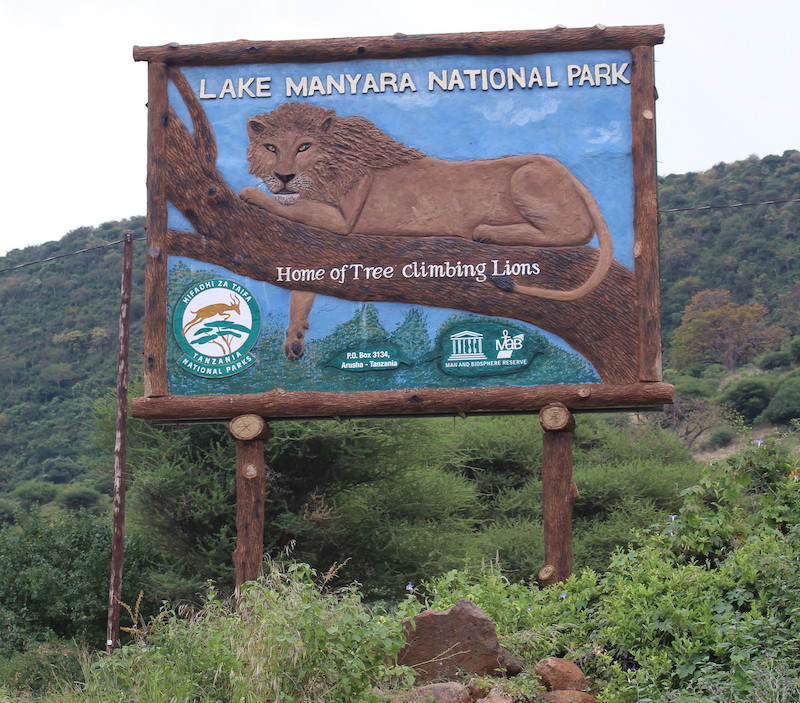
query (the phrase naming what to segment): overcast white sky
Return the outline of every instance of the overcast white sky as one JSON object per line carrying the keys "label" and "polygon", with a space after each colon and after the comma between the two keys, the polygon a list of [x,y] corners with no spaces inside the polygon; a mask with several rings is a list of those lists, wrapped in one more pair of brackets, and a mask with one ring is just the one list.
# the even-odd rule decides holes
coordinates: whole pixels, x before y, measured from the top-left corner
{"label": "overcast white sky", "polygon": [[0,255],[12,249],[54,240],[78,227],[145,214],[146,119],[146,64],[132,61],[133,45],[192,44],[240,39],[270,40],[530,29],[566,26],[665,24],[667,41],[656,49],[658,158],[660,175],[704,170],[715,164],[799,148],[800,92],[797,88],[800,4],[797,0],[575,0],[408,0],[399,3],[349,0],[309,0],[278,2],[256,0],[0,0],[0,133],[2,141]]}

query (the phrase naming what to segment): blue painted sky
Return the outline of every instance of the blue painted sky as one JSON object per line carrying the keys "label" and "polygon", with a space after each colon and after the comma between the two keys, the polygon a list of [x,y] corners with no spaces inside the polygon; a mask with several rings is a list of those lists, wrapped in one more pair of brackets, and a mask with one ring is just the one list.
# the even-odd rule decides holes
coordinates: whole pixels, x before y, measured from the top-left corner
{"label": "blue painted sky", "polygon": [[[397,60],[365,60],[316,64],[282,64],[184,68],[185,74],[197,94],[204,79],[206,94],[220,95],[227,78],[237,84],[254,76],[270,76],[271,97],[216,98],[201,101],[212,124],[220,150],[217,167],[234,191],[255,183],[246,168],[247,118],[273,110],[286,100],[303,100],[334,109],[342,116],[359,115],[368,118],[394,138],[438,158],[454,160],[486,159],[525,153],[545,154],[561,160],[593,192],[614,236],[615,258],[626,266],[632,267],[632,172],[630,162],[630,90],[626,83],[591,85],[587,80],[580,86],[578,77],[568,86],[568,65],[623,64],[630,61],[628,51],[590,51],[586,52],[504,57],[447,56]],[[417,89],[383,93],[314,95],[304,98],[284,95],[287,76],[296,84],[303,78],[379,73],[409,74]],[[524,69],[527,77],[536,66],[544,81],[547,67],[557,87],[481,89],[481,77],[476,77],[476,90],[428,90],[429,71],[449,77],[458,69],[467,88],[469,69]],[[186,123],[191,121],[174,87],[169,99]],[[191,229],[174,210],[170,213],[170,226]],[[501,84],[499,72],[495,74],[495,85]]]}

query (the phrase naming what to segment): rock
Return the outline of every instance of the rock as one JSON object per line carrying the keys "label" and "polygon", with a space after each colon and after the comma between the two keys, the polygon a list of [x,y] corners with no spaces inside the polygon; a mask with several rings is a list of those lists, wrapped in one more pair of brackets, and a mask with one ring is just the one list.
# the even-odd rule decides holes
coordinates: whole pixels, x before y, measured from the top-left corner
{"label": "rock", "polygon": [[580,691],[589,688],[589,683],[578,666],[568,660],[554,657],[548,657],[537,664],[533,673],[540,678],[545,688],[549,691]]}
{"label": "rock", "polygon": [[491,675],[517,675],[522,669],[521,662],[500,646],[493,623],[485,613],[469,599],[463,598],[445,612],[426,610],[414,618],[414,627],[408,617],[403,621],[407,642],[398,655],[398,662],[403,665],[415,667],[417,681],[428,681],[452,678],[464,672],[480,676]]}
{"label": "rock", "polygon": [[483,699],[483,703],[514,703],[513,697],[507,693],[499,689],[492,689],[487,696]]}
{"label": "rock", "polygon": [[548,692],[543,694],[543,699],[544,703],[598,703],[597,699],[593,696],[587,693],[579,691],[559,690]]}
{"label": "rock", "polygon": [[486,698],[492,690],[490,686],[487,685],[485,681],[478,681],[474,679],[470,679],[466,685],[473,700],[476,701]]}
{"label": "rock", "polygon": [[469,690],[465,685],[453,682],[431,684],[415,689],[412,694],[407,700],[411,702],[427,695],[432,696],[437,703],[472,703],[473,700]]}

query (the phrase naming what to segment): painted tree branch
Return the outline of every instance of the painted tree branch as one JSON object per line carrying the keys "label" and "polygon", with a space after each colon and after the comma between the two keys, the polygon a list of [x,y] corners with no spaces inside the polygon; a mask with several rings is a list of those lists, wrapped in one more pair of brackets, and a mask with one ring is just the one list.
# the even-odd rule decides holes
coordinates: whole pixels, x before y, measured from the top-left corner
{"label": "painted tree branch", "polygon": [[[403,266],[414,260],[440,264],[446,251],[446,260],[466,263],[518,261],[538,262],[541,272],[534,280],[519,280],[547,288],[569,290],[582,284],[596,267],[598,250],[590,247],[535,248],[529,247],[499,247],[451,237],[443,247],[442,238],[402,238],[367,236],[342,236],[285,220],[244,202],[226,183],[216,169],[216,144],[203,110],[180,70],[173,67],[168,72],[184,99],[193,121],[192,134],[170,108],[164,116],[164,153],[162,167],[166,175],[164,188],[167,199],[185,215],[196,232],[168,231],[167,253],[219,264],[239,274],[297,290],[298,285],[278,281],[276,267],[331,268],[357,263],[367,266]],[[615,261],[604,281],[597,289],[577,301],[563,302],[544,300],[502,289],[509,279],[500,277],[480,282],[474,278],[448,278],[421,285],[419,279],[396,277],[390,279],[333,281],[330,277],[302,284],[302,290],[358,301],[397,301],[430,306],[447,307],[526,321],[562,337],[594,364],[605,383],[635,383],[640,379],[630,360],[637,358],[638,343],[635,276]]]}

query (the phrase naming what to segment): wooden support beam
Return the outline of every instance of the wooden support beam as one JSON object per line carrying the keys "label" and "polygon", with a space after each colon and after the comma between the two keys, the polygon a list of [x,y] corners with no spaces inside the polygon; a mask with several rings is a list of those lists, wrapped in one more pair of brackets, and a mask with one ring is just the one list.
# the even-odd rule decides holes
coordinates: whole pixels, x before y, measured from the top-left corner
{"label": "wooden support beam", "polygon": [[120,606],[122,595],[123,563],[124,558],[125,510],[127,460],[127,449],[129,360],[134,234],[132,230],[125,230],[124,235],[124,243],[121,279],[121,300],[120,304],[117,383],[116,425],[114,458],[114,486],[112,552],[111,572],[109,590],[107,626],[106,653],[111,654],[120,644]]}
{"label": "wooden support beam", "polygon": [[241,587],[245,582],[257,579],[261,574],[263,559],[264,510],[266,486],[266,468],[264,456],[264,442],[269,438],[271,431],[266,421],[258,415],[243,415],[233,419],[230,424],[231,433],[236,439],[237,546],[233,554],[233,560],[236,572],[236,588],[237,596]]}
{"label": "wooden support beam", "polygon": [[572,413],[562,403],[550,403],[539,412],[540,423],[544,430],[542,475],[545,566],[538,572],[539,585],[546,586],[566,580],[572,572],[572,520],[574,504],[578,497],[578,489],[572,480],[573,458],[573,446],[575,422]]}

